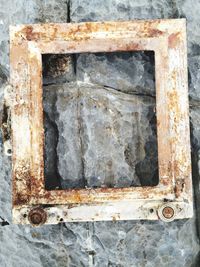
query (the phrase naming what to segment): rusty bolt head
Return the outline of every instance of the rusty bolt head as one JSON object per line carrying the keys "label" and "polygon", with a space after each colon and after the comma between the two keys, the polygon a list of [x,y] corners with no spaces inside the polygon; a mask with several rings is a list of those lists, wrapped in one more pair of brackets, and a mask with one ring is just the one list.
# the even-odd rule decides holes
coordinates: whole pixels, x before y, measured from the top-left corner
{"label": "rusty bolt head", "polygon": [[168,202],[170,203],[166,203],[159,207],[157,211],[158,217],[165,222],[170,222],[174,220],[176,216],[177,212],[177,209],[172,203]]}
{"label": "rusty bolt head", "polygon": [[167,206],[163,208],[162,212],[163,216],[167,219],[171,219],[174,215],[174,209],[171,207]]}
{"label": "rusty bolt head", "polygon": [[28,218],[30,222],[33,226],[37,226],[41,225],[45,223],[47,218],[47,213],[41,208],[35,208],[31,210],[28,215]]}

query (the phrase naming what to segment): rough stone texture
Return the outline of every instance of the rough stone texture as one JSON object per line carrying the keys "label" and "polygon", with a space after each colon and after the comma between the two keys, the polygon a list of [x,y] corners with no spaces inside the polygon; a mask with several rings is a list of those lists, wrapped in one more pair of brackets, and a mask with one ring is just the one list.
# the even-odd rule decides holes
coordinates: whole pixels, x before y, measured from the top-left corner
{"label": "rough stone texture", "polygon": [[200,56],[198,55],[194,56],[189,57],[188,61],[189,69],[189,79],[190,96],[192,100],[200,100],[200,71],[199,73],[200,67]]}
{"label": "rough stone texture", "polygon": [[[58,132],[59,133],[57,149],[58,161],[58,171],[63,180],[61,185],[65,188],[76,187],[123,187],[143,184],[150,185],[157,183],[157,145],[155,133],[155,99],[151,98],[125,94],[112,89],[82,83],[78,85],[74,83],[58,86],[44,87],[45,95],[45,111],[50,113],[49,118],[58,114],[56,121]],[[48,158],[55,155],[52,151],[54,144],[49,136],[52,134],[52,128],[47,127],[46,141],[50,144],[46,146]],[[51,95],[57,98],[55,111],[55,105],[48,104]],[[47,165],[47,169],[52,168],[52,159]]]}
{"label": "rough stone texture", "polygon": [[138,0],[131,1],[127,0],[120,1],[122,0],[110,0],[106,1],[90,0],[72,0],[71,5],[70,20],[74,22],[87,21],[125,20],[136,19],[146,19],[153,18],[151,19],[162,18],[170,18],[177,17],[177,9],[176,4],[181,1],[165,1],[153,0],[155,1],[147,0],[142,1]]}
{"label": "rough stone texture", "polygon": [[82,54],[77,57],[77,65],[76,71],[78,80],[83,81],[95,83],[110,87],[124,92],[129,92],[140,94],[146,94],[155,95],[155,80],[154,57],[154,52],[125,52],[123,53],[110,53],[86,54]]}
{"label": "rough stone texture", "polygon": [[198,15],[198,11],[200,7],[200,2],[197,0],[180,0],[176,3],[178,10],[179,16],[187,18],[187,22],[188,44],[188,51],[190,55],[192,55],[199,54],[200,50],[200,45],[199,47],[200,41],[200,24],[199,20],[196,19]]}
{"label": "rough stone texture", "polygon": [[[114,224],[110,222],[94,223],[94,232],[93,236],[95,251],[99,251],[94,257],[96,264],[95,266],[134,266],[138,267],[145,266],[151,267],[158,266],[190,266],[194,260],[195,253],[190,250],[191,246],[198,252],[198,247],[196,243],[194,234],[190,235],[194,229],[192,220],[184,220],[167,224],[167,225],[162,222],[115,222]],[[105,230],[109,228],[109,232]]]}
{"label": "rough stone texture", "polygon": [[[200,233],[200,205],[199,207],[200,199],[200,185],[199,187],[200,179],[200,126],[199,128],[200,122],[200,112],[199,103],[197,102],[193,102],[190,109],[190,119],[191,139],[191,147],[192,163],[193,183],[193,188],[195,200],[195,205],[197,217],[197,226],[198,236]],[[200,256],[199,258],[199,265],[200,263]]]}
{"label": "rough stone texture", "polygon": [[[7,267],[41,267],[45,266],[68,267],[152,267],[157,266],[176,267],[199,267],[199,243],[196,231],[196,222],[198,222],[197,229],[200,234],[200,224],[198,219],[175,221],[171,223],[140,221],[102,222],[90,223],[73,223],[37,228],[13,225],[11,221],[11,182],[10,177],[11,164],[10,159],[4,156],[2,150],[2,139],[0,139],[0,267]],[[200,215],[199,200],[200,136],[200,110],[199,105],[200,93],[199,82],[200,26],[198,10],[200,4],[198,0],[172,0],[168,1],[150,0],[110,0],[106,1],[90,0],[71,0],[68,13],[67,2],[63,0],[50,0],[46,1],[32,0],[28,1],[22,0],[0,0],[0,100],[2,104],[2,95],[3,85],[8,75],[9,64],[8,57],[8,25],[17,23],[50,22],[115,20],[187,17],[188,27],[189,77],[191,105],[191,136],[193,168],[194,191],[196,198],[196,210]],[[86,82],[91,82],[112,88],[104,89],[110,91],[117,90],[122,92],[115,94],[136,99],[136,96],[126,95],[124,93],[140,94],[140,104],[144,101],[147,95],[154,95],[152,56],[140,53],[122,53],[124,54],[96,55],[84,55],[71,58],[73,65],[67,66],[67,56],[52,56],[47,55],[44,59],[44,84],[61,83],[73,80],[77,71],[77,79]],[[71,127],[67,130],[65,126],[74,115],[72,107],[63,106],[63,110],[57,105],[61,99],[61,94],[57,96],[57,90],[49,92],[48,88],[44,92],[46,98],[44,102],[46,133],[46,144],[49,154],[46,150],[46,166],[47,176],[59,179],[47,185],[51,188],[60,185],[61,180],[59,176],[58,169],[54,162],[58,160],[56,151],[59,135],[69,133],[75,128]],[[150,139],[145,146],[145,152],[146,158],[136,167],[136,172],[145,177],[143,165],[152,166],[155,162],[148,165],[145,160],[156,158],[154,120],[152,123]],[[89,123],[88,113],[82,113]],[[60,146],[58,156],[62,157],[62,151]],[[64,96],[69,93],[67,89],[63,91]],[[65,115],[68,109],[72,114]],[[152,148],[155,154],[150,156]],[[152,121],[144,116],[144,120]],[[82,164],[78,160],[75,164]],[[87,102],[85,97],[84,108]],[[63,118],[63,126],[60,122]],[[146,127],[143,123],[140,127]],[[56,121],[59,125],[59,131],[57,126]],[[94,90],[98,89],[96,84]]]}
{"label": "rough stone texture", "polygon": [[44,88],[43,92],[44,92],[43,100],[44,114],[45,136],[45,147],[44,152],[45,166],[44,171],[45,169],[45,179],[46,187],[47,189],[51,189],[60,188],[60,183],[59,174],[57,168],[57,164],[55,164],[57,161],[57,153],[56,153],[58,138],[58,131],[57,126],[55,122],[56,112],[55,105],[56,101],[56,97],[55,90],[47,91],[44,86]]}

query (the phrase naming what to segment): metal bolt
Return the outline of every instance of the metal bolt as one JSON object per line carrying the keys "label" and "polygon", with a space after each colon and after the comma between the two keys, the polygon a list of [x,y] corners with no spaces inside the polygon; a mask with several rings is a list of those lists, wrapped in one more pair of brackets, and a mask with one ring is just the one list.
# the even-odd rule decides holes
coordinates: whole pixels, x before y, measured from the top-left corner
{"label": "metal bolt", "polygon": [[32,209],[29,213],[28,218],[30,222],[33,226],[37,226],[41,225],[45,223],[47,218],[47,213],[41,208],[36,208]]}
{"label": "metal bolt", "polygon": [[167,206],[163,208],[162,212],[163,216],[167,219],[171,219],[174,215],[174,209],[171,207]]}

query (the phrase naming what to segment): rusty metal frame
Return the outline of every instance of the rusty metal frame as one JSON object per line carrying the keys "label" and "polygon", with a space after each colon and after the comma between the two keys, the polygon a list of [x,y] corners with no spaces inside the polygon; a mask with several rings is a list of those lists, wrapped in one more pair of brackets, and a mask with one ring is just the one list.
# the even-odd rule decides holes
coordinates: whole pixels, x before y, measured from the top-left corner
{"label": "rusty metal frame", "polygon": [[[142,20],[122,22],[90,22],[74,24],[41,24],[10,26],[10,47],[11,83],[14,90],[11,112],[12,118],[12,145],[13,149],[12,162],[13,190],[13,219],[15,223],[39,225],[43,223],[54,224],[63,221],[85,221],[141,219],[156,220],[160,218],[167,221],[192,217],[193,211],[190,149],[187,74],[186,27],[186,19],[173,19],[169,20]],[[152,187],[109,188],[46,191],[44,184],[44,162],[43,155],[44,139],[42,93],[42,54],[49,53],[59,54],[64,53],[129,51],[138,51],[141,50],[150,50],[155,52],[156,91],[157,127],[158,147],[159,171],[159,185]]]}

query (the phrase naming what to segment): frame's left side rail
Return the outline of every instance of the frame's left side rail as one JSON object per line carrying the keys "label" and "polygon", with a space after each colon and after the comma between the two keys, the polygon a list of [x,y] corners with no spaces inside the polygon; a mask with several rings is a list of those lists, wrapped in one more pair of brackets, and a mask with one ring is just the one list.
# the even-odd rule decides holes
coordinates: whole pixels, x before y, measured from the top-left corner
{"label": "frame's left side rail", "polygon": [[29,71],[27,61],[28,57],[27,48],[27,43],[25,42],[21,43],[20,45],[11,38],[10,51],[10,70],[11,76],[10,81],[13,88],[13,98],[11,108],[12,136],[12,147],[13,145],[12,164],[13,188],[13,205],[19,205],[23,204],[28,203],[30,196],[30,192],[31,188],[30,179],[31,175],[30,170],[31,142],[30,119],[29,115],[30,109],[30,82],[28,73]]}

